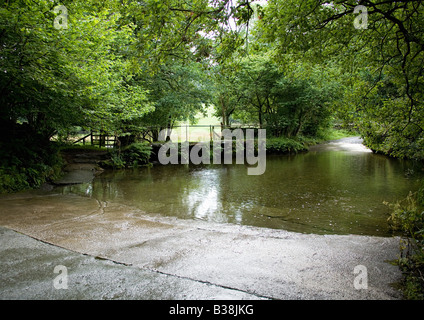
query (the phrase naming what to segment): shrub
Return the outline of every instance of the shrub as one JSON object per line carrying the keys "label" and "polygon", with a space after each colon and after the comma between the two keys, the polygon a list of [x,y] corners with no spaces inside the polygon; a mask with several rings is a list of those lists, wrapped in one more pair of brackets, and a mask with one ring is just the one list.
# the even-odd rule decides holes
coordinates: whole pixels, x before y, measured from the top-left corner
{"label": "shrub", "polygon": [[307,149],[304,144],[300,142],[293,139],[285,138],[269,138],[266,142],[266,147],[267,153],[272,154],[273,154],[295,153],[300,152],[308,150]]}
{"label": "shrub", "polygon": [[47,142],[34,134],[30,141],[14,138],[6,139],[0,143],[0,193],[8,193],[15,192],[27,189],[38,188],[44,183],[55,179],[60,176],[63,163],[56,145],[48,141]]}
{"label": "shrub", "polygon": [[123,160],[121,155],[117,152],[113,151],[111,154],[110,159],[103,161],[99,164],[102,168],[109,169],[124,169],[126,166],[125,161]]}
{"label": "shrub", "polygon": [[133,143],[124,149],[121,154],[124,161],[127,167],[136,167],[142,165],[146,165],[150,163],[150,158],[152,150],[151,145],[143,143]]}
{"label": "shrub", "polygon": [[407,299],[424,299],[424,209],[424,184],[418,192],[409,194],[405,199],[394,204],[390,204],[386,203],[392,210],[389,220],[393,229],[403,232],[406,240],[401,248],[401,256],[397,263],[405,276],[403,283],[403,291]]}
{"label": "shrub", "polygon": [[111,168],[115,169],[132,168],[147,165],[150,163],[150,160],[152,149],[151,145],[143,143],[134,143],[124,148],[121,152],[114,150],[111,154],[110,160],[103,161],[100,165],[104,168]]}

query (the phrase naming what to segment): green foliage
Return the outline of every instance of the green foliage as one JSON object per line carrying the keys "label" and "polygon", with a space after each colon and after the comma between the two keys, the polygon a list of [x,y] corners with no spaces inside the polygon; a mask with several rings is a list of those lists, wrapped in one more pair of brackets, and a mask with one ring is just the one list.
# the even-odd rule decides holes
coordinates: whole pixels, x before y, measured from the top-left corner
{"label": "green foliage", "polygon": [[104,161],[100,164],[103,168],[112,169],[137,168],[135,167],[149,165],[151,156],[152,149],[151,145],[143,143],[134,143],[124,148],[122,151],[115,150],[112,152],[109,160]]}
{"label": "green foliage", "polygon": [[307,61],[316,65],[329,66],[337,64],[342,72],[338,78],[343,83],[342,98],[336,107],[335,114],[349,123],[354,122],[363,135],[368,146],[377,151],[391,156],[424,159],[424,142],[423,83],[424,35],[422,31],[424,7],[423,3],[410,0],[401,2],[361,0],[360,4],[367,8],[368,24],[366,29],[355,29],[354,22],[359,16],[353,12],[359,2],[351,0],[345,0],[330,4],[326,1],[280,0],[270,0],[264,9],[263,18],[259,21],[255,32],[256,40],[263,46],[272,44],[279,62],[286,66],[294,65],[292,61]]}
{"label": "green foliage", "polygon": [[[408,196],[403,200],[391,205],[392,212],[389,220],[392,226],[395,230],[399,230],[403,231],[406,235],[411,237],[415,239],[424,238],[424,208],[423,204],[418,199],[418,192],[414,193],[410,192]],[[421,188],[421,194],[423,191]]]}
{"label": "green foliage", "polygon": [[421,273],[424,268],[424,256],[415,256],[404,262],[401,260],[400,264],[400,268],[406,272],[404,283],[403,291],[406,299],[411,300],[424,300],[423,282],[421,274],[414,274],[413,270],[418,271],[416,270],[421,270]]}
{"label": "green foliage", "polygon": [[235,85],[237,80],[237,72],[238,66],[230,63],[214,66],[212,70],[213,86],[214,84],[213,91],[214,92],[213,99],[213,103],[215,107],[215,116],[221,118],[221,123],[225,126],[231,125],[231,118],[240,108],[240,101],[242,97],[242,91]]}
{"label": "green foliage", "polygon": [[409,194],[404,200],[391,204],[386,203],[391,209],[391,213],[389,220],[393,229],[401,231],[406,237],[406,242],[401,248],[402,254],[399,260],[397,261],[399,266],[406,276],[403,282],[403,290],[407,299],[424,299],[424,211],[424,184],[418,192]]}
{"label": "green foliage", "polygon": [[121,122],[141,117],[153,108],[146,99],[146,91],[132,80],[133,60],[129,59],[127,53],[135,41],[131,24],[122,24],[120,15],[113,12],[114,6],[118,5],[118,1],[107,1],[108,8],[98,5],[97,1],[78,1],[66,3],[68,11],[68,29],[54,29],[53,22],[56,16],[52,10],[59,3],[39,0],[30,2],[24,1],[8,1],[2,5],[0,12],[1,59],[0,60],[0,102],[2,106],[0,113],[0,121],[28,123],[33,130],[49,138],[59,131],[77,125],[114,131],[118,130]]}
{"label": "green foliage", "polygon": [[250,7],[250,1],[214,0],[194,0],[190,1],[168,0],[146,0],[142,2],[131,0],[124,0],[120,10],[124,12],[124,22],[134,22],[136,26],[135,30],[139,43],[139,57],[150,68],[156,71],[170,58],[186,61],[195,61],[208,67],[213,60],[221,62],[231,58],[232,53],[243,45],[243,39],[238,31],[231,29],[230,20],[236,16],[238,25],[248,22],[252,14]]}
{"label": "green foliage", "polygon": [[424,158],[424,132],[421,126],[420,122],[424,120],[424,115],[419,112],[412,109],[407,97],[401,95],[402,87],[396,81],[394,77],[383,74],[375,79],[367,72],[363,72],[360,77],[362,82],[369,85],[376,82],[378,83],[373,89],[368,91],[366,100],[357,103],[361,105],[355,117],[358,127],[365,138],[365,143],[372,149],[378,152],[392,156],[402,158],[407,158],[420,160]]}
{"label": "green foliage", "polygon": [[272,56],[272,51],[252,52],[248,57],[241,59],[238,64],[233,63],[234,69],[229,66],[217,68],[218,73],[215,77],[218,89],[215,101],[217,108],[216,116],[221,116],[223,124],[230,125],[230,118],[251,124],[257,124],[261,127],[266,127],[273,136],[295,137],[301,134],[313,136],[323,129],[329,126],[331,118],[330,101],[334,100],[337,87],[334,80],[329,79],[329,72],[323,72],[322,68],[310,67],[307,71],[305,65],[298,64],[297,66],[283,72]]}
{"label": "green foliage", "polygon": [[20,173],[16,167],[12,167],[10,168],[0,168],[0,174],[2,179],[0,183],[0,193],[10,193],[31,188],[28,182],[28,178],[24,173]]}
{"label": "green foliage", "polygon": [[[173,127],[176,122],[189,119],[193,121],[196,115],[204,110],[205,105],[207,105],[211,99],[211,95],[207,85],[208,81],[198,64],[188,61],[184,63],[177,61],[168,60],[165,64],[161,66],[159,71],[153,75],[147,77],[142,81],[144,86],[149,89],[148,99],[155,105],[155,110],[140,119],[139,125],[147,127],[153,126],[158,128],[156,134],[158,134],[159,129]],[[155,141],[158,136],[153,136]]]}
{"label": "green foliage", "polygon": [[307,151],[307,147],[303,143],[293,139],[281,137],[279,138],[271,138],[267,139],[266,144],[267,155],[268,154],[277,154],[296,153],[300,152]]}
{"label": "green foliage", "polygon": [[101,167],[107,169],[123,169],[126,167],[126,163],[125,162],[122,158],[120,154],[116,152],[112,152],[110,158],[110,159],[103,161],[100,164]]}
{"label": "green foliage", "polygon": [[122,158],[126,164],[128,166],[132,167],[136,167],[140,165],[145,165],[149,164],[152,149],[151,145],[143,143],[134,143],[127,147],[122,151]]}
{"label": "green foliage", "polygon": [[46,142],[43,137],[30,132],[26,132],[26,137],[16,137],[4,134],[4,141],[0,143],[0,193],[7,193],[40,187],[44,183],[52,180],[60,176],[63,162],[59,154],[57,146]]}

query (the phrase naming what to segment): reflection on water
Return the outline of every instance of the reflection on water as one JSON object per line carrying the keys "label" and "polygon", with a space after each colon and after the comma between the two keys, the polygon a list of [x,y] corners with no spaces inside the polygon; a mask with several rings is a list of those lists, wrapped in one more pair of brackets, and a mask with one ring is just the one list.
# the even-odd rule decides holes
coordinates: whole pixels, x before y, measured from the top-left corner
{"label": "reflection on water", "polygon": [[248,176],[244,165],[211,165],[207,166],[179,165],[159,166],[134,170],[106,172],[97,178],[90,184],[64,187],[62,191],[66,193],[72,192],[91,196],[104,201],[115,201],[138,207],[148,213],[191,219],[285,229],[291,231],[324,234],[357,234],[387,236],[391,234],[387,222],[388,208],[383,205],[383,201],[393,202],[406,196],[410,190],[417,190],[418,180],[422,173],[421,169],[411,162],[396,160],[372,153],[355,139],[345,139],[341,141],[313,147],[309,153],[283,156],[268,156],[266,173],[261,176]]}

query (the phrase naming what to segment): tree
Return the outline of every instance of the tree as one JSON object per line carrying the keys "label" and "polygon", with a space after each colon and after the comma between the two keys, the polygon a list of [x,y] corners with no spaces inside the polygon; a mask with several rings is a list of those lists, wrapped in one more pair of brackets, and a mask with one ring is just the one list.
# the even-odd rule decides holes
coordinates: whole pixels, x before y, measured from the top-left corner
{"label": "tree", "polygon": [[238,74],[237,85],[242,95],[241,103],[245,105],[244,113],[248,115],[248,119],[251,120],[255,119],[259,124],[262,129],[264,123],[264,114],[269,112],[275,102],[277,87],[283,75],[266,55],[250,55],[242,60],[240,69]]}
{"label": "tree", "polygon": [[[53,10],[60,3],[46,0],[30,1],[21,0],[3,2],[0,11],[0,172],[12,186],[0,186],[0,189],[13,190],[20,187],[37,186],[52,173],[51,167],[57,163],[57,155],[50,140],[53,135],[77,125],[96,129],[115,130],[121,121],[143,116],[147,112],[152,110],[152,106],[147,102],[145,89],[132,83],[131,61],[124,59],[124,51],[133,45],[134,39],[131,25],[120,24],[120,16],[105,6],[98,6],[96,1],[74,1],[65,4],[69,11],[67,28],[56,28],[54,22],[57,14]],[[107,1],[111,8],[119,3],[116,1]]]}
{"label": "tree", "polygon": [[[250,123],[258,123],[260,127],[266,127],[272,136],[297,137],[300,133],[315,136],[318,132],[329,124],[331,112],[329,102],[335,100],[337,85],[336,80],[330,79],[330,71],[325,71],[318,67],[313,67],[292,61],[291,66],[283,71],[272,57],[272,50],[262,51],[258,53],[253,53],[242,59],[239,66],[234,73],[234,78],[231,93],[228,88],[224,93],[226,107],[231,107],[230,111],[235,118]],[[219,109],[222,113],[222,104]]]}
{"label": "tree", "polygon": [[213,103],[215,107],[215,116],[220,117],[223,126],[230,126],[231,124],[233,114],[240,108],[240,102],[243,97],[243,94],[236,85],[237,79],[237,69],[240,67],[234,63],[223,63],[213,67],[212,70],[211,75],[214,86],[213,87]]}
{"label": "tree", "polygon": [[198,113],[204,111],[204,106],[209,104],[211,100],[210,92],[207,85],[207,77],[200,66],[196,63],[189,61],[184,62],[172,59],[168,59],[167,63],[161,66],[159,71],[151,76],[147,77],[143,82],[144,86],[149,89],[148,97],[155,107],[155,110],[141,119],[140,124],[144,127],[152,127],[153,140],[157,141],[159,132],[163,129],[172,129],[176,122],[180,121],[184,121],[188,119],[193,120]]}
{"label": "tree", "polygon": [[[422,107],[423,95],[423,66],[422,62],[424,58],[423,5],[421,1],[408,0],[400,2],[365,0],[359,2],[352,0],[335,1],[330,3],[323,1],[308,1],[294,0],[290,1],[270,0],[264,11],[264,17],[259,23],[259,29],[264,42],[273,43],[280,56],[291,54],[302,59],[306,58],[312,61],[325,64],[326,60],[338,61],[349,74],[359,81],[353,85],[356,92],[362,94],[354,105],[355,119],[370,146],[385,153],[400,156],[422,157],[423,155],[408,151],[410,144],[416,145],[415,150],[424,149],[424,128]],[[383,95],[379,97],[385,108],[379,112],[374,106],[369,104],[374,99],[379,87],[385,87],[389,80],[396,92],[389,97]],[[370,131],[366,124],[376,121],[384,130],[378,130],[378,137],[369,135]],[[365,22],[365,13],[367,18],[367,24],[361,29],[356,29],[354,22]],[[362,14],[354,13],[358,4],[362,5]],[[373,75],[366,80],[360,75],[368,72]]]}
{"label": "tree", "polygon": [[94,5],[95,0],[91,5],[77,1],[69,5],[69,10],[73,13],[69,17],[68,29],[54,29],[53,23],[55,16],[53,10],[56,4],[49,1],[39,1],[28,4],[23,0],[5,4],[1,12],[1,69],[0,84],[2,109],[1,114],[1,121],[13,126],[19,122],[24,122],[31,132],[38,133],[48,140],[61,129],[65,130],[75,125],[88,126],[94,128],[115,129],[118,121],[134,117],[139,117],[152,109],[146,100],[146,94],[143,88],[131,85],[132,72],[130,63],[123,59],[122,51],[133,42],[131,26],[118,25],[120,16],[107,9],[97,11]]}
{"label": "tree", "polygon": [[188,59],[209,65],[208,58],[212,59],[211,54],[214,53],[214,59],[221,62],[229,58],[233,52],[243,45],[243,39],[240,38],[241,30],[233,30],[234,20],[239,24],[248,23],[253,13],[250,6],[252,1],[244,0],[196,0],[190,1],[168,0],[161,1],[155,0],[145,0],[141,2],[133,0],[122,0],[121,12],[127,23],[132,22],[136,27],[135,32],[139,42],[139,58],[155,70],[165,62],[170,57],[184,61]]}

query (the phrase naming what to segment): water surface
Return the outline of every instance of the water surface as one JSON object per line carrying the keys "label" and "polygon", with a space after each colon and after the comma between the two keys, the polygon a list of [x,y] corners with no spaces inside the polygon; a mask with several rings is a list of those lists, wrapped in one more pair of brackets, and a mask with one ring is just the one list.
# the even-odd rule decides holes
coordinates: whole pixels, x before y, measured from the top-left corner
{"label": "water surface", "polygon": [[274,156],[267,156],[267,168],[265,174],[260,176],[247,176],[247,167],[243,165],[210,165],[206,166],[184,165],[157,166],[135,170],[108,171],[99,176],[90,184],[62,187],[59,192],[84,194],[102,201],[114,201],[137,207],[148,213],[182,218],[283,229],[297,232],[323,234],[350,234],[388,236],[392,235],[387,220],[389,211],[382,201],[392,202],[403,198],[411,191],[417,190],[419,178],[423,176],[421,169],[416,163],[394,159],[374,154],[363,146],[357,138],[349,138],[313,147],[308,153],[294,155]]}

